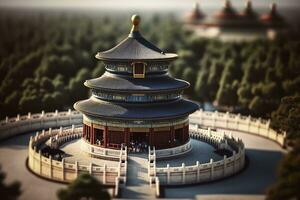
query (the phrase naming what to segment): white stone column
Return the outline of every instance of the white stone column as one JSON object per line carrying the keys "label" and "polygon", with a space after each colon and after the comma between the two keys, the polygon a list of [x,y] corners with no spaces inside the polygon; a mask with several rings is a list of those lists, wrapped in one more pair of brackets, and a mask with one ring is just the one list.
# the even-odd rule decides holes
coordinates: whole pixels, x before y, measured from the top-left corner
{"label": "white stone column", "polygon": [[78,176],[78,172],[79,174],[78,169],[78,161],[76,159],[75,164],[75,180]]}
{"label": "white stone column", "polygon": [[182,183],[185,184],[186,180],[186,174],[185,163],[182,163]]}
{"label": "white stone column", "polygon": [[170,182],[170,167],[168,163],[167,165],[167,184],[171,183]]}
{"label": "white stone column", "polygon": [[228,156],[224,155],[223,160],[224,165],[223,168],[224,166],[223,171],[223,177],[226,177],[227,175],[227,169],[226,171],[227,167],[227,157]]}
{"label": "white stone column", "polygon": [[[39,150],[39,174],[42,174],[42,157],[41,150]],[[34,147],[34,155],[36,152],[36,147]],[[34,168],[35,170],[35,165]],[[35,161],[34,162],[35,164]]]}
{"label": "white stone column", "polygon": [[229,116],[229,112],[227,111],[225,115],[225,128],[228,128],[228,122]]}
{"label": "white stone column", "polygon": [[92,172],[93,164],[92,161],[89,166],[89,174],[93,175],[92,174]]}
{"label": "white stone column", "polygon": [[197,170],[197,177],[196,182],[199,182],[200,180],[200,166],[199,161],[196,162]]}
{"label": "white stone column", "polygon": [[49,177],[52,178],[53,176],[52,167],[53,169],[52,164],[52,157],[50,154],[49,159],[49,169],[50,167],[49,172]]}
{"label": "white stone column", "polygon": [[211,173],[211,180],[214,180],[214,162],[212,158],[210,159]]}
{"label": "white stone column", "polygon": [[68,109],[68,114],[69,120],[69,124],[71,124],[72,118],[72,114],[71,109]]}
{"label": "white stone column", "polygon": [[233,156],[232,154],[233,160],[233,173],[235,173],[236,169],[235,170],[236,166],[236,151],[233,151]]}
{"label": "white stone column", "polygon": [[61,162],[62,164],[62,179],[64,182],[65,178],[65,160],[63,157]]}
{"label": "white stone column", "polygon": [[106,164],[104,164],[103,169],[103,182],[102,180],[103,184],[106,184]]}

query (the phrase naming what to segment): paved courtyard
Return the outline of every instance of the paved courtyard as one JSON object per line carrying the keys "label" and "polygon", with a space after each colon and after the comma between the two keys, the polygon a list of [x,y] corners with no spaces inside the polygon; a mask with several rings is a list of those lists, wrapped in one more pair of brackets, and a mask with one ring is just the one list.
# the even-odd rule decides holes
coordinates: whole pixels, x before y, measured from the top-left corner
{"label": "paved courtyard", "polygon": [[192,139],[191,138],[192,149],[190,152],[184,155],[174,159],[161,160],[157,161],[157,166],[160,167],[165,167],[169,163],[170,167],[177,166],[181,166],[183,162],[187,165],[195,165],[197,160],[201,163],[205,163],[209,162],[212,157],[215,161],[223,159],[223,156],[217,155],[219,154],[214,153],[214,147],[204,142],[198,140]]}
{"label": "paved courtyard", "polygon": [[92,160],[92,163],[99,166],[103,166],[105,164],[108,166],[117,167],[118,165],[118,161],[113,161],[101,159],[93,158],[90,157],[85,153],[81,151],[81,144],[82,140],[81,139],[78,139],[71,141],[63,145],[60,149],[64,151],[65,153],[69,155],[69,156],[65,158],[66,161],[74,163],[76,161],[78,161],[79,164],[89,165],[89,164]]}
{"label": "paved courtyard", "polygon": [[[257,196],[257,199],[261,199],[261,196],[269,185],[275,181],[275,175],[276,165],[283,155],[283,150],[275,143],[269,140],[256,136],[243,133],[238,133],[234,132],[233,134],[243,139],[246,146],[246,153],[250,161],[249,167],[239,175],[220,181],[212,183],[191,186],[181,187],[166,188],[164,192],[166,198],[189,198],[193,199],[202,195],[206,196],[222,194],[240,194],[245,195],[249,194]],[[29,139],[32,134],[26,134],[11,138],[0,142],[0,163],[3,169],[7,174],[7,183],[18,179],[22,184],[22,193],[21,200],[29,200],[36,199],[45,200],[56,199],[56,191],[60,188],[66,187],[65,185],[44,180],[37,177],[30,173],[25,167],[25,162],[28,152],[27,147]],[[128,164],[128,187],[123,191],[127,193],[124,197],[132,198],[134,196],[137,198],[153,198],[153,192],[147,185],[146,167],[143,167],[145,160],[142,155],[134,155],[130,156]],[[218,156],[213,154],[211,147],[204,143],[197,141],[193,141],[193,151],[188,154],[195,159],[191,161],[191,165],[198,159],[208,160],[208,157],[204,156],[205,152],[213,156]],[[186,162],[187,157],[181,157],[177,159],[160,162],[159,165],[165,166],[167,162],[171,165],[180,165],[181,162]],[[63,147],[64,151],[77,151],[79,139]],[[195,149],[194,146],[196,143],[200,144]],[[69,159],[81,159],[80,155],[79,157]],[[81,162],[85,162],[83,159]]]}

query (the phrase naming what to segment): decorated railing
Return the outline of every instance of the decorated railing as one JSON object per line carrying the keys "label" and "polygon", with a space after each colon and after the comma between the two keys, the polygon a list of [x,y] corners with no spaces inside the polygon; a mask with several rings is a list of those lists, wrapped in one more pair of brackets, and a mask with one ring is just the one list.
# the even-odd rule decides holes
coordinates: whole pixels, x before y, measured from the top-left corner
{"label": "decorated railing", "polygon": [[[121,160],[116,167],[108,166],[105,164],[101,166],[96,165],[91,162],[89,165],[84,165],[77,162],[68,162],[64,157],[61,161],[57,160],[54,160],[51,156],[47,157],[43,155],[38,147],[41,143],[46,141],[52,138],[56,138],[60,143],[67,142],[73,139],[79,138],[77,136],[82,134],[82,129],[77,128],[76,130],[73,125],[71,129],[58,129],[54,130],[50,129],[47,131],[42,130],[41,134],[37,133],[37,135],[30,138],[29,147],[29,152],[28,165],[31,171],[41,176],[46,178],[63,182],[71,182],[77,178],[78,174],[83,173],[89,173],[99,180],[104,184],[109,185],[115,185],[117,180],[122,180],[125,184],[126,180],[127,164],[127,160]],[[73,134],[73,137],[70,135]]]}
{"label": "decorated railing", "polygon": [[189,140],[188,142],[180,146],[175,147],[166,149],[157,150],[155,151],[156,155],[156,159],[161,159],[175,157],[182,155],[189,152],[192,148],[191,141]]}
{"label": "decorated railing", "polygon": [[155,150],[151,150],[149,154],[148,172],[150,184],[154,181],[155,178],[158,178],[161,185],[176,185],[198,183],[213,181],[219,179],[232,175],[243,169],[245,162],[245,150],[243,142],[237,138],[233,138],[231,134],[228,135],[223,132],[219,133],[214,131],[208,130],[196,129],[198,130],[190,130],[191,137],[196,139],[203,140],[219,148],[226,149],[236,149],[237,151],[233,150],[232,156],[228,157],[224,156],[222,160],[216,161],[212,159],[207,163],[200,163],[198,160],[195,165],[190,165],[186,166],[184,162],[180,167],[171,167],[168,163],[166,167],[156,167]]}
{"label": "decorated railing", "polygon": [[82,124],[82,114],[76,111],[69,110],[65,112],[58,112],[57,110],[54,112],[46,113],[43,111],[40,113],[33,114],[29,113],[23,116],[17,115],[17,117],[9,118],[7,116],[5,120],[0,121],[0,140],[15,136],[16,135],[30,132],[44,129],[61,127],[73,125]]}
{"label": "decorated railing", "polygon": [[245,132],[264,137],[274,141],[282,146],[286,145],[285,144],[286,133],[281,134],[270,128],[270,120],[263,120],[259,118],[254,118],[250,116],[241,116],[240,114],[236,114],[216,112],[208,112],[200,110],[190,115],[189,121],[191,125],[199,126],[199,127],[204,127],[219,128]]}
{"label": "decorated railing", "polygon": [[[270,128],[270,121],[254,118],[250,116],[241,116],[240,114],[236,114],[217,112],[210,112],[204,111],[200,109],[194,113],[189,117],[190,125],[217,128],[231,129],[232,130],[241,131],[265,137],[278,143],[283,147],[285,143],[286,134],[281,134]],[[0,121],[0,140],[20,134],[44,129],[52,128],[56,128],[62,126],[67,126],[82,124],[82,114],[76,111],[68,110],[69,111],[58,112],[57,110],[54,112],[45,113],[43,110],[41,113],[37,113],[33,114],[29,113],[26,115],[17,115],[16,117],[8,118],[7,116],[5,120]]]}
{"label": "decorated railing", "polygon": [[113,160],[126,160],[127,158],[127,147],[122,145],[120,150],[104,148],[95,146],[88,143],[87,141],[83,140],[81,142],[81,150],[86,153],[93,157],[106,159]]}

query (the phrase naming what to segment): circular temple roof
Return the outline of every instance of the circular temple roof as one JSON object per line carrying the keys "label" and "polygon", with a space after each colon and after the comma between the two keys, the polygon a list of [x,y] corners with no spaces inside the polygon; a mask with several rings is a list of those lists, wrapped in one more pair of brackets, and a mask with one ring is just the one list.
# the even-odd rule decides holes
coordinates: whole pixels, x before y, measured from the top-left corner
{"label": "circular temple roof", "polygon": [[84,84],[88,87],[92,89],[96,89],[108,91],[125,92],[148,92],[167,91],[182,90],[190,86],[188,82],[170,77],[170,76],[166,75],[168,74],[147,76],[147,78],[141,79],[137,79],[130,76],[113,74],[106,71],[101,77],[93,79],[87,80]]}
{"label": "circular temple roof", "polygon": [[129,61],[133,60],[137,61],[154,60],[173,60],[177,58],[177,54],[171,53],[166,53],[147,40],[140,34],[139,29],[139,25],[141,20],[138,15],[133,15],[131,19],[132,21],[132,28],[130,33],[127,38],[122,41],[116,46],[109,50],[102,52],[98,52],[95,57],[98,59],[106,61]]}
{"label": "circular temple roof", "polygon": [[111,119],[128,119],[132,120],[137,119],[149,120],[158,119],[171,119],[179,117],[188,115],[195,111],[199,109],[199,107],[197,104],[187,100],[181,99],[170,102],[164,103],[146,103],[142,104],[132,103],[120,103],[104,101],[96,98],[91,96],[91,98],[74,103],[74,108],[79,111],[87,115]]}

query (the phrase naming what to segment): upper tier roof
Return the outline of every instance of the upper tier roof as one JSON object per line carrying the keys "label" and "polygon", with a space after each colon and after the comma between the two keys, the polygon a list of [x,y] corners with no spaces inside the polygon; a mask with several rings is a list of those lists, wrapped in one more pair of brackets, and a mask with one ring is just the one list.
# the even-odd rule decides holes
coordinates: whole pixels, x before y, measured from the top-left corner
{"label": "upper tier roof", "polygon": [[252,7],[252,3],[251,0],[248,0],[246,3],[246,4],[245,8],[241,14],[241,16],[250,19],[248,18],[257,19],[257,13],[255,13]]}
{"label": "upper tier roof", "polygon": [[277,12],[277,5],[274,3],[271,4],[270,12],[268,14],[264,14],[261,16],[261,20],[265,23],[267,23],[267,24],[272,26],[273,24],[274,26],[281,25],[285,25],[285,21],[283,17]]}
{"label": "upper tier roof", "polygon": [[189,87],[189,83],[185,81],[177,79],[171,77],[166,74],[162,75],[153,75],[143,79],[137,79],[130,76],[122,75],[118,75],[107,72],[105,72],[101,77],[93,79],[87,80],[84,84],[88,87],[93,89],[97,89],[109,91],[124,92],[148,92],[177,90],[181,90]]}
{"label": "upper tier roof", "polygon": [[239,17],[237,13],[233,8],[231,5],[231,4],[229,0],[225,0],[224,5],[224,7],[218,12],[214,15],[214,18],[219,20],[234,19],[238,19]]}
{"label": "upper tier roof", "polygon": [[186,15],[185,20],[188,23],[197,23],[203,20],[205,16],[200,10],[199,8],[199,4],[197,3],[195,3],[193,10]]}
{"label": "upper tier roof", "polygon": [[165,53],[160,49],[150,42],[145,39],[140,33],[138,29],[139,24],[140,20],[139,16],[135,15],[131,17],[133,26],[130,33],[126,39],[125,39],[116,46],[109,50],[102,52],[98,52],[95,57],[101,60],[110,61],[123,61],[138,60],[142,61],[149,60],[172,60],[178,58],[177,54],[171,53]]}

